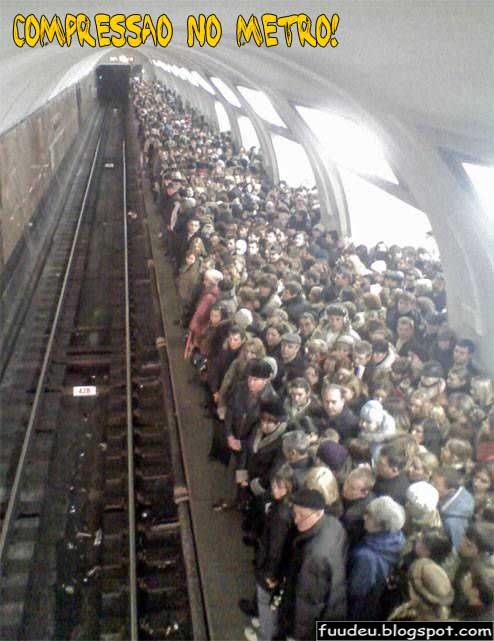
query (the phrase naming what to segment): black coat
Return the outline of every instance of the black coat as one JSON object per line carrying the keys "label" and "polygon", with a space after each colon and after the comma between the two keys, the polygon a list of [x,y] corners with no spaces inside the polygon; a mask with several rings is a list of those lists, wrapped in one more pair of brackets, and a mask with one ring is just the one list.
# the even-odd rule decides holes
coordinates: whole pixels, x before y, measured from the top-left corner
{"label": "black coat", "polygon": [[348,536],[349,546],[351,548],[361,541],[366,533],[363,516],[366,509],[371,500],[372,500],[376,497],[371,491],[366,497],[350,501],[343,499],[343,513],[340,518],[340,520],[346,531]]}
{"label": "black coat", "polygon": [[286,575],[286,584],[280,612],[280,623],[284,634],[300,641],[316,638],[315,624],[317,620],[344,620],[347,612],[346,577],[347,536],[340,522],[332,516],[324,515],[310,530],[297,534],[294,539]]}
{"label": "black coat", "polygon": [[410,484],[408,478],[405,473],[401,472],[400,474],[390,479],[377,478],[374,488],[374,492],[378,497],[386,495],[389,496],[402,506],[404,506],[407,500],[406,496],[408,488]]}
{"label": "black coat", "polygon": [[293,360],[285,364],[281,359],[278,363],[278,373],[277,378],[281,379],[284,388],[287,388],[288,383],[296,378],[304,377],[304,372],[308,361],[302,349],[300,349]]}
{"label": "black coat", "polygon": [[229,347],[224,347],[217,351],[212,350],[212,353],[208,359],[207,380],[211,393],[215,393],[219,390],[224,377],[229,367],[239,354],[241,348],[232,351]]}
{"label": "black coat", "polygon": [[[287,427],[285,422],[279,424],[275,431],[272,434],[262,435],[260,424],[252,433],[247,445],[247,469],[252,491],[257,495],[265,491],[269,490],[271,477],[282,457],[282,439]],[[256,486],[252,486],[253,482]]]}
{"label": "black coat", "polygon": [[248,387],[247,379],[240,379],[234,382],[232,393],[227,402],[227,406],[224,426],[226,436],[232,435],[243,442],[243,449],[247,447],[247,442],[259,419],[260,400],[275,399],[277,396],[269,382],[260,393],[254,398],[250,393]]}
{"label": "black coat", "polygon": [[333,428],[338,432],[343,442],[349,439],[358,437],[359,433],[359,420],[349,407],[345,406],[340,414],[335,417],[328,417],[327,428]]}
{"label": "black coat", "polygon": [[282,578],[282,571],[288,561],[294,533],[292,509],[286,496],[279,501],[273,500],[267,504],[263,529],[258,541],[255,562],[255,572],[256,580],[266,591],[266,579],[275,580],[279,582]]}

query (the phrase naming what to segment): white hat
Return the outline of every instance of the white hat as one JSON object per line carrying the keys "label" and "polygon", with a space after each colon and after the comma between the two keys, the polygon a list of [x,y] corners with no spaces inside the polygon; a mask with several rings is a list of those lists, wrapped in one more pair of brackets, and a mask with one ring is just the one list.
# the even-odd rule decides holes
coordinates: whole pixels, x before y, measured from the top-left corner
{"label": "white hat", "polygon": [[413,505],[423,510],[430,511],[436,509],[439,499],[439,494],[435,487],[426,481],[420,481],[410,485],[407,491],[407,500]]}
{"label": "white hat", "polygon": [[387,270],[387,266],[385,261],[381,260],[376,260],[378,261],[374,261],[370,266],[370,269],[375,272],[382,274]]}
{"label": "white hat", "polygon": [[241,327],[241,328],[245,329],[252,324],[253,320],[253,316],[251,311],[245,308],[241,308],[236,312],[234,317],[235,323]]}
{"label": "white hat", "polygon": [[204,276],[207,279],[217,284],[218,283],[222,280],[223,280],[223,275],[221,271],[214,269],[209,269],[205,271]]}

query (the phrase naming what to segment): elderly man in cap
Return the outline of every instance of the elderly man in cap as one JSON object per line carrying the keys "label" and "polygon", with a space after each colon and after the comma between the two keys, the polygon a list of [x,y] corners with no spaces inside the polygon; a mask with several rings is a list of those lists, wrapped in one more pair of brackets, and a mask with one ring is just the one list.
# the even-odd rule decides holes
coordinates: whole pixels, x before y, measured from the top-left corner
{"label": "elderly man in cap", "polygon": [[286,579],[283,598],[281,603],[279,624],[282,632],[288,639],[304,640],[316,638],[315,624],[317,620],[345,620],[347,608],[345,571],[347,550],[347,537],[343,527],[337,519],[325,513],[325,499],[318,490],[305,488],[296,493],[292,498],[294,520],[297,532],[293,542],[291,555],[286,570]]}
{"label": "elderly man in cap", "polygon": [[232,462],[234,467],[237,490],[236,501],[232,504],[222,499],[213,506],[217,511],[234,507],[241,503],[243,498],[249,496],[248,478],[246,470],[248,447],[253,432],[259,421],[261,402],[269,400],[274,401],[278,398],[270,382],[273,374],[272,367],[266,362],[260,359],[253,359],[247,366],[245,378],[240,378],[234,382],[232,391],[227,402],[224,425],[224,436],[228,447],[232,454]]}
{"label": "elderly man in cap", "polygon": [[281,361],[279,364],[279,373],[278,378],[282,381],[284,390],[286,390],[289,382],[296,378],[303,377],[307,360],[303,351],[301,348],[302,340],[299,334],[295,332],[285,332],[281,338]]}

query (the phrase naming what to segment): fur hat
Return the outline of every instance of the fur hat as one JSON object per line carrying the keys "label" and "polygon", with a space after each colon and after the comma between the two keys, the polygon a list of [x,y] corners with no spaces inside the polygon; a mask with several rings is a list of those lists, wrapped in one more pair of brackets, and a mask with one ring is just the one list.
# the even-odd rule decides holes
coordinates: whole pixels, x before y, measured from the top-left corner
{"label": "fur hat", "polygon": [[317,490],[305,488],[300,490],[292,496],[292,504],[302,507],[309,508],[313,510],[325,510],[326,503],[322,493]]}
{"label": "fur hat", "polygon": [[409,572],[410,583],[415,591],[423,600],[432,605],[448,606],[452,603],[454,596],[454,592],[447,574],[442,568],[430,559],[423,558],[415,561],[411,566]]}
{"label": "fur hat", "polygon": [[407,499],[412,505],[424,510],[429,511],[436,510],[439,499],[439,494],[435,487],[426,481],[419,481],[410,485],[407,491]]}
{"label": "fur hat", "polygon": [[316,456],[333,471],[339,472],[343,466],[348,456],[348,452],[345,447],[338,443],[331,441],[323,441],[318,447]]}

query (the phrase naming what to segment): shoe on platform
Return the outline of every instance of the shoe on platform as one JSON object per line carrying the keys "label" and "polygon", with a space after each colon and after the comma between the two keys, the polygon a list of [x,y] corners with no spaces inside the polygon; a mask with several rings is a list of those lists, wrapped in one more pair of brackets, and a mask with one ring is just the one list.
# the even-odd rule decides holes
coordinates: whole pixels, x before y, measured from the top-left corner
{"label": "shoe on platform", "polygon": [[244,629],[244,636],[247,641],[258,641],[258,639],[256,631],[251,627],[249,626]]}
{"label": "shoe on platform", "polygon": [[253,630],[256,630],[260,628],[260,622],[258,617],[252,617],[251,620],[251,627],[255,629]]}
{"label": "shoe on platform", "polygon": [[237,507],[237,503],[235,502],[228,501],[224,499],[219,499],[219,500],[213,503],[211,508],[215,511],[220,512],[224,511],[235,510]]}

